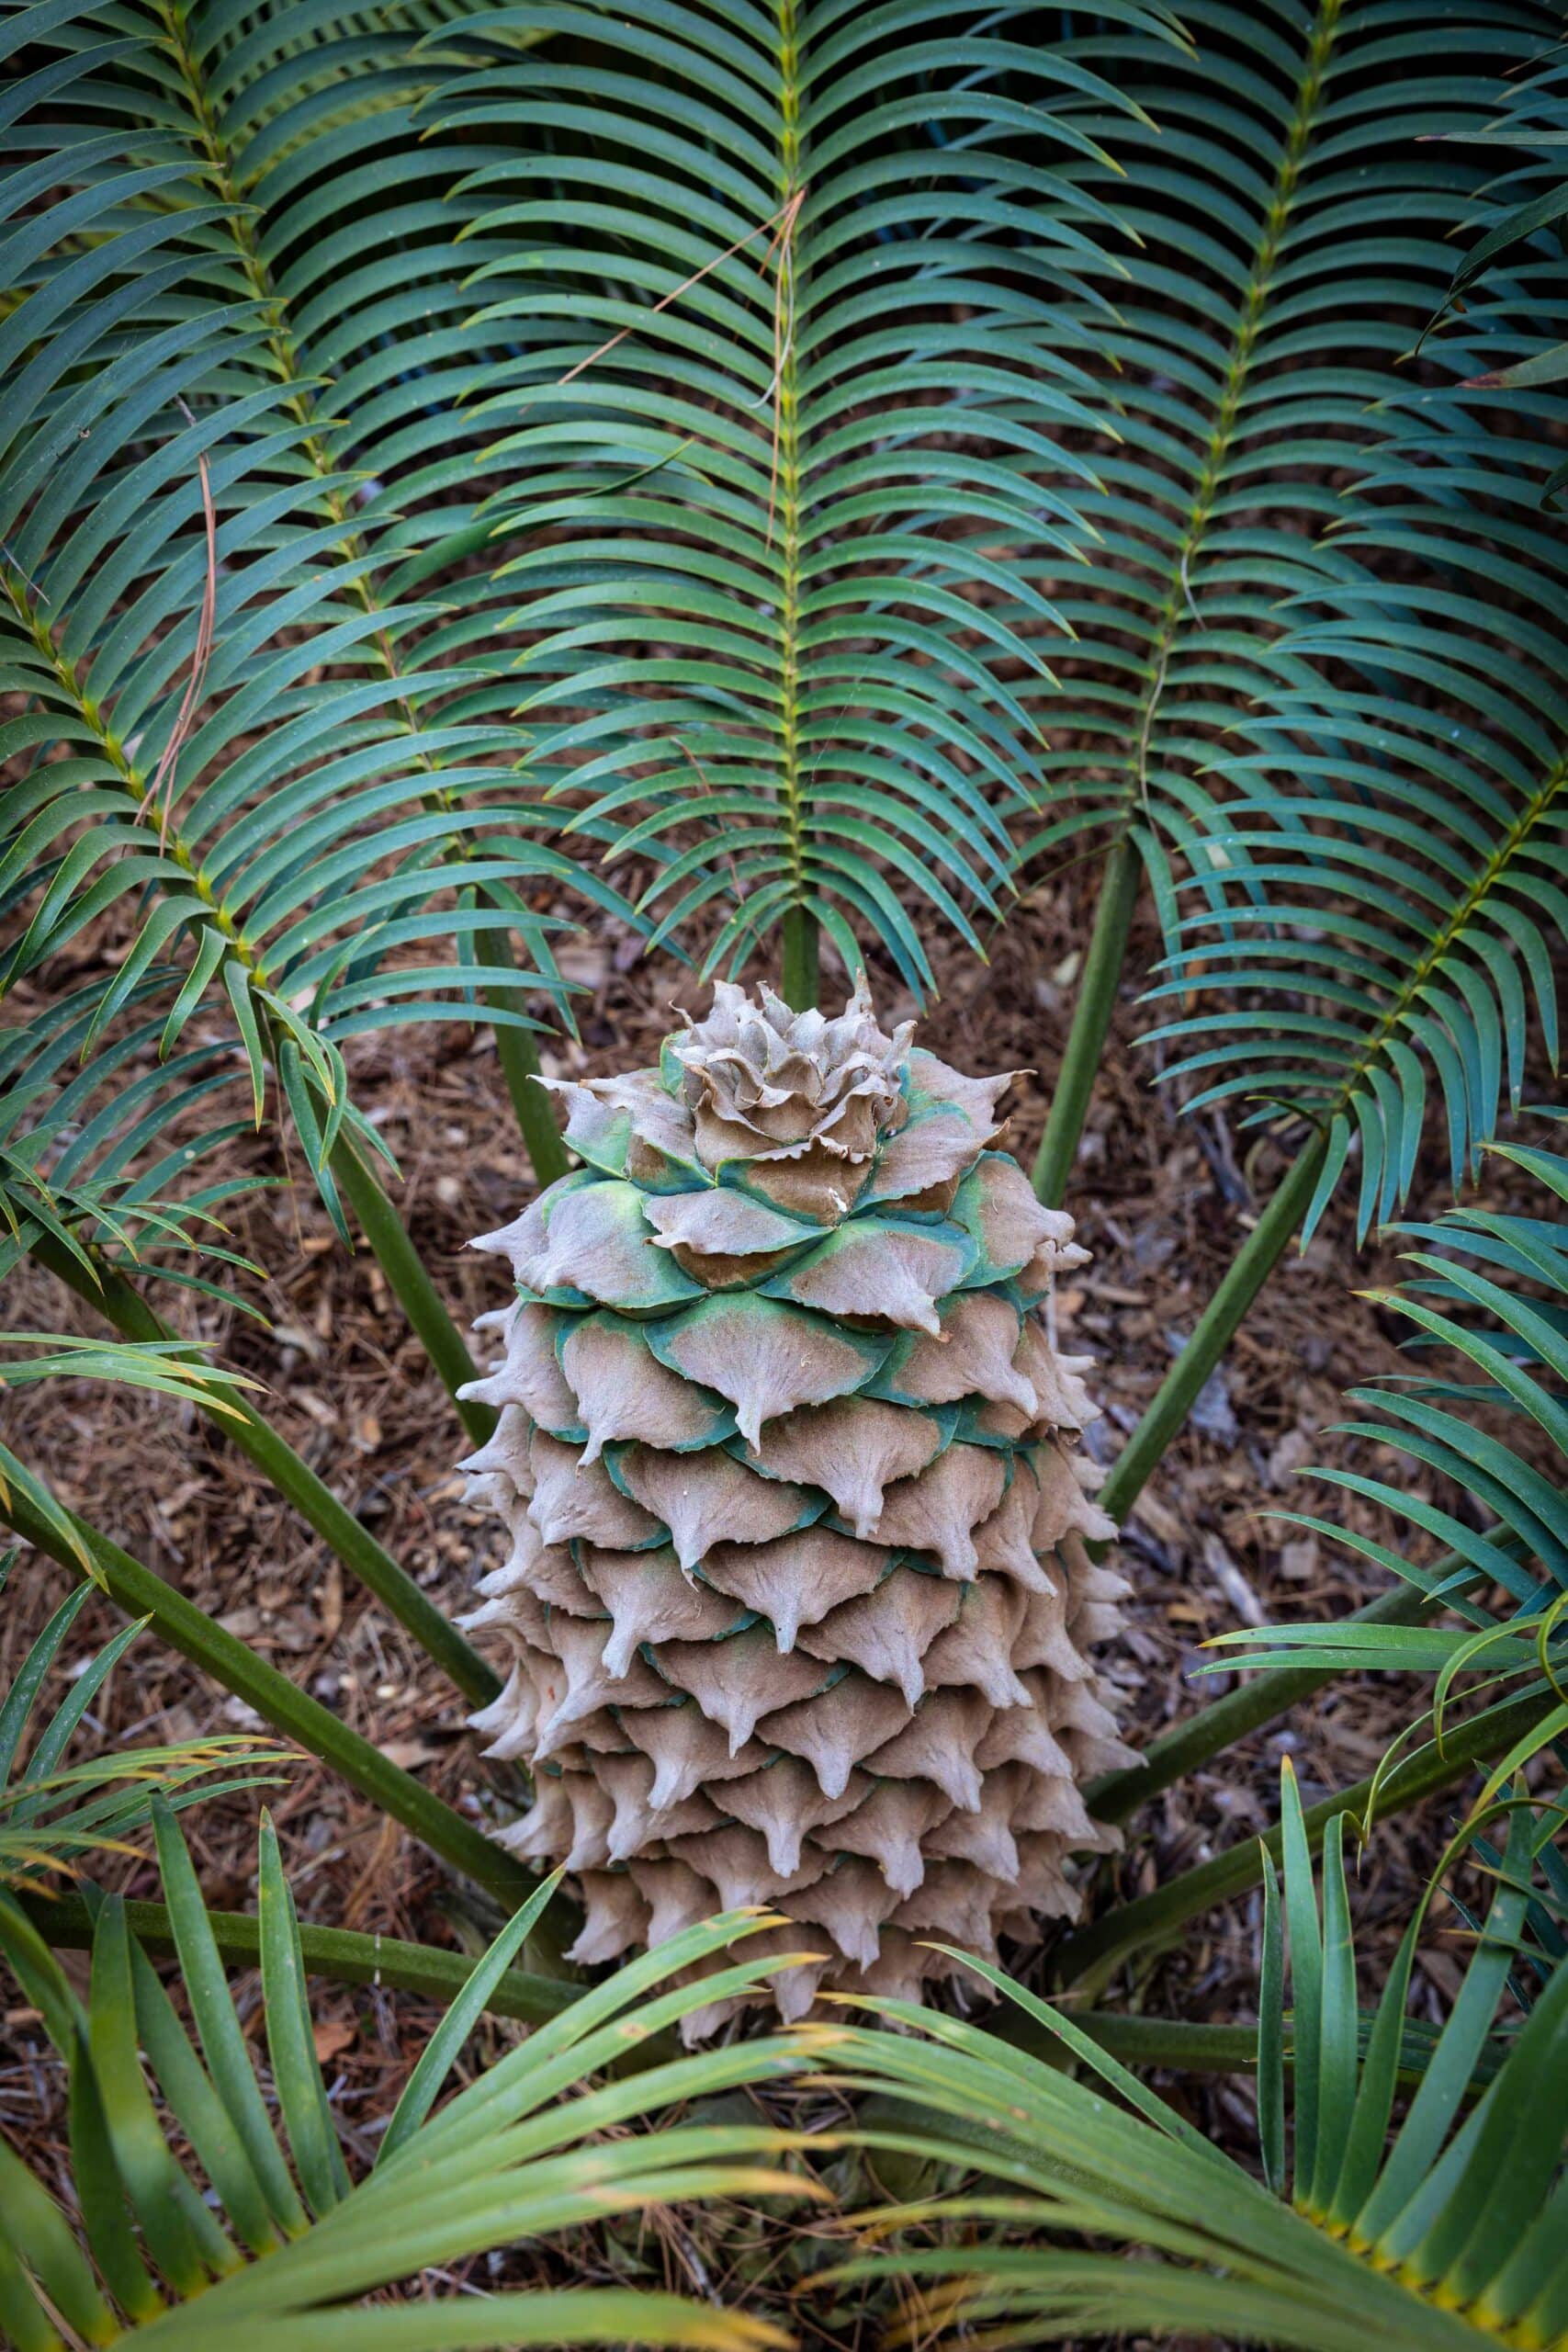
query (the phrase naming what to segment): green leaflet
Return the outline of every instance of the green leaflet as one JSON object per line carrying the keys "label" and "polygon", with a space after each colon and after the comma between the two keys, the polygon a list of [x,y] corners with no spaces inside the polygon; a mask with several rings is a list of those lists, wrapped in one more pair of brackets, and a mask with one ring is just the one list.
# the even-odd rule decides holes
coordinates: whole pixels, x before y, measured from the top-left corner
{"label": "green leaflet", "polygon": [[[1494,1894],[1461,1988],[1391,2149],[1386,2143],[1418,1914],[1371,2023],[1357,2013],[1347,1878],[1337,1835],[1325,1845],[1322,1924],[1306,1847],[1287,1843],[1284,1881],[1292,1971],[1292,2012],[1284,2018],[1277,1901],[1269,1899],[1258,2042],[1268,2189],[1198,2134],[1081,2028],[985,1962],[971,1963],[1020,2010],[1004,2040],[904,2003],[864,2004],[907,2035],[844,2030],[835,2058],[854,2082],[896,2097],[897,2115],[858,2136],[990,2178],[981,2188],[905,2207],[895,2218],[917,2228],[936,2214],[967,2221],[966,2240],[872,2255],[837,2267],[839,2279],[915,2274],[960,2288],[966,2319],[1001,2318],[1011,2340],[1034,2342],[1088,2326],[1168,2335],[1198,2324],[1238,2339],[1340,2352],[1370,2340],[1427,2352],[1479,2345],[1522,2323],[1539,2343],[1560,2342],[1562,2081],[1568,2065],[1568,1969],[1559,1962],[1520,2030],[1503,2038],[1490,2032],[1530,1893],[1531,1868],[1546,1840],[1523,1804],[1513,1811]],[[1280,2187],[1286,2076],[1292,2086],[1297,2154],[1295,2209]],[[1109,2256],[1073,2252],[1081,2238],[1111,2243]],[[1062,2044],[1082,2071],[1063,2067]]]}
{"label": "green leaflet", "polygon": [[[0,2148],[0,2320],[19,2352],[59,2343],[51,2311],[85,2341],[107,2342],[152,2325],[171,2346],[210,2346],[215,2331],[247,2352],[278,2352],[305,2342],[318,2352],[355,2352],[387,2337],[381,2291],[471,2252],[684,2194],[772,2193],[790,2184],[770,2158],[781,2143],[767,2129],[697,2125],[639,2140],[624,2128],[676,2102],[794,2074],[805,2058],[776,2041],[683,2060],[588,2088],[632,2040],[651,2040],[713,1992],[743,1988],[788,1962],[743,1957],[757,1918],[735,1915],[676,1937],[649,1962],[588,1994],[433,2109],[480,2009],[550,1891],[543,1887],[472,1973],[426,2051],[376,2169],[351,2181],[310,2042],[300,1942],[288,1890],[264,1832],[260,1936],[264,2001],[281,2120],[268,2114],[179,1832],[166,1811],[157,1820],[159,1849],[196,2034],[192,2036],[131,1935],[119,1900],[96,1899],[89,2000],[78,2008],[61,1966],[9,1897],[0,1898],[0,1945],[35,1995],[70,2075],[74,2167],[71,2220],[17,2155]],[[663,2295],[538,2292],[510,2297],[505,2333],[516,2342],[758,2344],[755,2333]],[[404,2352],[495,2343],[493,2305],[419,2300],[393,2327]],[[717,1976],[672,1989],[670,1979],[723,1953]],[[309,2220],[288,2181],[286,2138],[316,2212]]]}
{"label": "green leaflet", "polygon": [[[931,985],[916,909],[976,946],[1009,889],[1007,844],[983,778],[1029,786],[1037,772],[1035,725],[1003,671],[1045,667],[1003,605],[1060,638],[1061,617],[1021,560],[1027,547],[1077,531],[1075,502],[1028,480],[1061,424],[1098,424],[1072,304],[1111,211],[1075,174],[1103,150],[1076,118],[1089,104],[1120,127],[1120,81],[1055,47],[1014,38],[1011,9],[963,35],[925,5],[859,27],[830,5],[792,5],[776,19],[713,6],[673,6],[637,28],[566,0],[547,15],[558,40],[449,83],[429,110],[442,132],[524,129],[534,148],[476,173],[479,323],[529,334],[487,404],[505,423],[491,460],[507,478],[492,511],[525,537],[506,569],[531,642],[524,675],[555,793],[574,797],[568,825],[653,857],[657,938],[714,915],[704,971],[733,973],[761,951],[782,919],[796,942],[827,930],[852,965],[863,938],[881,940],[917,994]],[[1120,13],[1168,43],[1164,12],[1137,6]],[[961,412],[966,456],[959,469],[945,435]]]}
{"label": "green leaflet", "polygon": [[[1568,1582],[1568,1506],[1563,1500],[1562,1467],[1568,1455],[1568,1424],[1557,1395],[1568,1360],[1562,1327],[1568,1272],[1553,1244],[1555,1222],[1517,1213],[1462,1210],[1402,1231],[1428,1246],[1405,1252],[1414,1276],[1399,1288],[1371,1295],[1412,1328],[1412,1372],[1349,1393],[1368,1418],[1346,1425],[1353,1432],[1431,1466],[1475,1497],[1494,1523],[1484,1532],[1393,1480],[1334,1467],[1314,1475],[1379,1503],[1414,1529],[1451,1545],[1457,1567],[1443,1590],[1463,1623],[1384,1628],[1290,1625],[1260,1634],[1239,1630],[1219,1636],[1215,1646],[1253,1662],[1312,1664],[1336,1657],[1347,1667],[1432,1674],[1438,1724],[1455,1703],[1465,1675],[1533,1681],[1544,1669],[1561,1675],[1565,1639],[1562,1596]],[[1564,1180],[1562,1155],[1529,1145],[1516,1154],[1551,1193]],[[1531,1454],[1543,1439],[1552,1457],[1543,1473]],[[1379,1545],[1373,1555],[1423,1581]],[[1494,1584],[1506,1596],[1500,1610],[1486,1598]]]}

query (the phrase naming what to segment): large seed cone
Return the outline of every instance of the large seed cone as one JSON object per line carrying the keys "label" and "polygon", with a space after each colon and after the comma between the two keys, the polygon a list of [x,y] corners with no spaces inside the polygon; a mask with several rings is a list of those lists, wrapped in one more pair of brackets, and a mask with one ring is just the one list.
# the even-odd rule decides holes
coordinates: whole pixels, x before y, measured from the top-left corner
{"label": "large seed cone", "polygon": [[[768,1903],[793,1923],[776,1944],[823,1957],[776,1980],[779,2008],[797,2016],[826,1984],[911,1996],[949,1965],[920,1943],[936,1937],[981,1953],[1077,1904],[1066,1857],[1114,1841],[1085,1815],[1079,1784],[1126,1758],[1088,1648],[1115,1632],[1122,1580],[1089,1561],[1084,1540],[1111,1535],[1077,1435],[1096,1410],[1051,1328],[1054,1280],[1087,1256],[995,1141],[995,1105],[1010,1078],[969,1079],[877,1025],[863,988],[836,1021],[721,984],[711,1015],[667,1039],[658,1069],[563,1089],[581,1169],[551,1186],[512,1225],[476,1244],[510,1260],[518,1304],[496,1315],[505,1360],[468,1392],[501,1408],[497,1434],[466,1466],[514,1539],[470,1623],[502,1633],[513,1655],[505,1692],[475,1723],[535,1773],[536,1804],[503,1841],[533,1862],[566,1861],[580,1879],[587,1918],[573,1956],[605,1962],[738,1902]],[[698,2035],[721,2021],[716,2003],[692,2022]]]}

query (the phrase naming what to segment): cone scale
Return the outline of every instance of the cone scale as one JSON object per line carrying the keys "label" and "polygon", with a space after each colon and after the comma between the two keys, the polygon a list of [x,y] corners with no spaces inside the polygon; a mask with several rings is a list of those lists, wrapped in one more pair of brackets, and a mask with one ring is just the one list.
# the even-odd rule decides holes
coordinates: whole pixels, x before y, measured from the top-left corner
{"label": "cone scale", "polygon": [[[952,1964],[922,1945],[934,1937],[981,1953],[1077,1908],[1066,1857],[1115,1842],[1083,1809],[1081,1783],[1127,1758],[1089,1649],[1115,1634],[1122,1581],[1084,1549],[1115,1532],[1091,1498],[1099,1476],[1077,1440],[1097,1409],[1052,1329],[1054,1283],[1088,1255],[997,1143],[996,1103],[1012,1077],[968,1078],[877,1023],[863,987],[835,1020],[720,983],[712,1013],[665,1039],[658,1068],[560,1088],[580,1166],[478,1247],[511,1263],[517,1299],[480,1325],[501,1335],[502,1360],[466,1393],[500,1408],[496,1434],[465,1466],[513,1544],[468,1623],[502,1637],[511,1670],[502,1697],[474,1719],[494,1753],[529,1767],[536,1803],[501,1840],[525,1860],[570,1865],[587,1916],[573,1958],[608,1963],[736,1903],[768,1904],[791,1924],[769,1931],[780,1949],[821,1954],[775,1982],[786,2018],[832,1986],[912,1996]],[[693,2039],[724,2021],[716,2003],[689,2022]]]}

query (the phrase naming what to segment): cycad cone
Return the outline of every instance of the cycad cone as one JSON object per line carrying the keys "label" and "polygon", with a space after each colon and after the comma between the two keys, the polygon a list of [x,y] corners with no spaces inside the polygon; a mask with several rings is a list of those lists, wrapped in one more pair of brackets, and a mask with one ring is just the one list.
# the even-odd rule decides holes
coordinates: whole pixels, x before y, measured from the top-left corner
{"label": "cycad cone", "polygon": [[[775,1980],[780,2010],[798,2016],[824,1985],[908,1995],[952,1965],[922,1944],[937,1937],[981,1953],[1077,1906],[1065,1858],[1114,1841],[1085,1814],[1079,1783],[1125,1757],[1088,1648],[1115,1632],[1122,1581],[1088,1560],[1083,1541],[1114,1532],[1088,1493],[1096,1475],[1075,1439],[1096,1410],[1051,1329],[1053,1281],[1085,1260],[1066,1216],[1042,1207],[1014,1160],[995,1149],[994,1106],[1011,1077],[967,1078],[877,1024],[863,987],[836,1020],[720,984],[711,1015],[666,1039],[658,1069],[562,1088],[581,1166],[478,1246],[511,1261],[519,1302],[483,1321],[504,1334],[505,1362],[467,1392],[501,1408],[496,1435],[466,1466],[514,1539],[470,1623],[503,1634],[513,1657],[504,1693],[475,1724],[535,1773],[536,1804],[502,1838],[530,1861],[566,1861],[580,1880],[587,1919],[572,1957],[604,1963],[737,1903],[768,1903],[794,1924],[764,1932],[823,1958]],[[716,2004],[692,2021],[693,2039],[721,2021]]]}

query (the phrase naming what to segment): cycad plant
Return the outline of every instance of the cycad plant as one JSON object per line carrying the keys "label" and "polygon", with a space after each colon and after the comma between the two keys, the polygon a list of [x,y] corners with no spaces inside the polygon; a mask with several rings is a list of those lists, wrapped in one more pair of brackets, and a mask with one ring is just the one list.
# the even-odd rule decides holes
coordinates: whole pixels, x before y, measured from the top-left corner
{"label": "cycad plant", "polygon": [[[1007,832],[980,784],[1028,761],[1000,669],[1035,657],[970,594],[1013,575],[973,541],[976,518],[1014,548],[1059,502],[996,458],[980,510],[959,514],[953,432],[1044,462],[1047,424],[1078,419],[1053,336],[1110,218],[1058,165],[1104,152],[1077,118],[1121,111],[1112,85],[1065,52],[1024,51],[985,15],[948,51],[929,11],[880,22],[672,13],[634,96],[610,68],[621,30],[608,11],[533,20],[454,7],[296,13],[86,6],[11,13],[4,40],[24,68],[6,97],[15,137],[6,349],[24,356],[0,479],[19,778],[2,875],[16,924],[6,978],[46,1002],[8,1042],[5,1170],[11,1236],[142,1348],[169,1343],[147,1277],[211,1280],[170,1246],[209,1242],[228,1193],[190,1177],[228,1138],[191,1111],[228,1083],[259,1118],[281,1102],[339,1229],[351,1208],[450,1389],[474,1366],[371,1166],[383,1146],[354,1103],[342,1042],[420,1015],[493,1019],[539,1171],[562,1164],[531,1068],[525,988],[565,1004],[549,944],[566,888],[626,905],[546,839],[593,781],[559,734],[525,729],[498,574],[513,553],[544,586],[525,530],[553,546],[592,509],[634,554],[653,498],[690,524],[712,492],[748,581],[761,684],[690,650],[691,616],[656,616],[692,675],[672,710],[533,617],[522,648],[579,696],[574,727],[680,741],[795,840],[787,889],[751,890],[744,947],[788,904],[802,973],[819,913],[854,947],[824,890],[891,935],[908,974],[928,967],[879,870],[934,872],[942,809],[959,812],[959,885],[1007,876]],[[690,272],[692,144],[670,163],[657,296],[636,261],[616,297],[581,291],[584,263],[498,198],[549,164],[548,212],[568,217],[588,90],[601,133],[642,151],[644,97],[703,76],[723,56],[702,139],[719,161],[697,225],[732,212],[740,252]],[[31,1474],[13,1483],[20,1526],[95,1571],[265,1713],[477,1868],[476,1835],[125,1558],[69,1526]],[[599,351],[601,324],[689,330],[721,297],[739,377],[696,386],[676,474],[668,438],[631,450],[638,500],[592,457],[579,481],[582,412],[647,374],[641,343]],[[246,1397],[227,1426],[310,1524],[476,1701],[495,1695],[491,1671]],[[48,1001],[61,953],[118,922],[113,980]],[[595,801],[573,818],[588,846],[637,850],[642,837]],[[627,561],[581,549],[566,596],[602,595]],[[804,811],[819,785],[823,849],[806,852]],[[699,812],[698,835],[729,875],[733,851]],[[1125,20],[1176,41],[1161,11],[1137,5]],[[516,447],[497,442],[507,407],[528,413]],[[480,1874],[514,1890],[526,1882],[493,1854]],[[539,452],[559,445],[570,482],[540,472]],[[465,1425],[482,1441],[494,1416],[465,1399]],[[731,453],[705,485],[708,431]],[[675,868],[648,835],[657,892]],[[960,384],[953,309],[971,321]]]}
{"label": "cycad plant", "polygon": [[[1418,1662],[1441,1676],[1433,1736],[1303,1813],[1309,1848],[1347,1810],[1387,1812],[1490,1768],[1494,1796],[1561,1728],[1562,1255],[1544,1216],[1444,1201],[1495,1175],[1481,1158],[1557,1057],[1555,974],[1568,924],[1557,353],[1568,336],[1559,236],[1536,174],[1562,135],[1556,11],[1534,0],[937,9],[925,0],[670,0],[629,24],[591,1],[51,0],[0,17],[0,748],[17,759],[1,842],[0,1275],[28,1257],[62,1278],[114,1345],[70,1336],[39,1358],[29,1317],[6,1378],[96,1374],[176,1394],[250,1459],[515,1754],[541,1765],[524,1827],[449,1806],[170,1585],[0,1456],[0,1511],[37,1551],[87,1577],[158,1636],[527,1923],[487,1998],[507,2014],[596,2027],[618,1996],[584,1976],[762,1878],[812,1944],[906,1987],[957,1964],[905,1947],[927,1931],[987,1950],[1030,1902],[1077,1905],[1062,1840],[1098,1848],[1143,1802],[1336,1675]],[[1288,1244],[1345,1188],[1362,1237],[1395,1216],[1427,1249],[1398,1310],[1471,1362],[1456,1392],[1429,1356],[1366,1424],[1449,1484],[1406,1546],[1361,1549],[1396,1578],[1355,1625],[1256,1639],[1254,1672],[1127,1762],[1109,1753],[1084,1651],[1113,1574],[1074,1540],[1108,1543]],[[247,1184],[305,1165],[339,1234],[373,1250],[488,1468],[518,1554],[487,1596],[521,1653],[505,1686],[265,1408],[183,1339],[193,1302],[250,1287],[226,1217]],[[1285,1170],[1100,1496],[1092,1520],[1070,1465],[1081,1404],[1010,1236],[1066,1248],[1059,1211],[1123,980],[1152,989],[1159,1070],[1189,1110],[1235,1120]],[[1018,891],[1098,862],[1098,907],[1048,1110],[1032,1207],[989,1147],[983,1081],[929,1100],[931,1067],[907,1039],[871,1132],[846,1152],[755,1134],[805,1090],[823,964],[930,994],[938,955],[986,947]],[[490,1025],[536,1177],[514,1239],[525,1294],[499,1374],[481,1379],[393,1196],[378,1055],[431,1019]],[[754,967],[777,984],[741,1148],[700,1149],[678,1057],[574,1096],[564,1142],[537,1081],[540,1026],[570,1028],[572,924],[608,922],[693,967],[690,987]],[[1264,1870],[1251,1845],[1058,1936],[1046,1962],[1099,1996],[1125,1961]],[[288,1968],[455,1992],[464,1964],[434,1949],[305,1927]],[[964,1549],[1046,1469],[1083,1518],[1010,1551],[1010,1567]],[[783,1325],[816,1316],[849,1384],[792,1394]],[[615,1980],[629,1996],[671,1969],[717,1966],[732,1928],[691,1931]],[[703,1722],[678,1826],[649,1805],[660,1739]],[[571,1858],[586,1875],[590,1923],[542,1914],[529,1861]],[[1100,2011],[1099,2039],[1178,2061],[1186,2021]],[[767,1939],[739,1980],[682,1986],[668,2023],[761,1992]],[[954,1113],[929,1187],[877,1193],[888,1166]],[[28,1910],[28,1934],[80,1940],[97,1897],[68,1893]],[[688,1333],[740,1320],[773,1333],[750,1355],[686,1348]],[[208,1915],[220,1951],[253,1958],[263,1931],[243,1914]],[[956,1464],[984,1503],[961,1529],[934,1508]],[[841,1569],[816,1616],[780,1561]],[[870,1238],[860,1288],[799,1293]],[[1066,1770],[1002,1752],[1031,1718]],[[1531,1949],[1554,1987],[1561,1935],[1531,1909]],[[173,1902],[135,1916],[149,1950],[177,1940]],[[1137,975],[1141,888],[1158,920],[1156,967]],[[963,1924],[925,1916],[927,1883],[965,1896]],[[1451,1690],[1472,1667],[1495,1682],[1461,1712]]]}
{"label": "cycad plant", "polygon": [[[1061,499],[969,443],[1045,462],[1048,424],[1077,419],[1064,301],[1112,226],[1057,164],[1100,151],[1077,116],[1122,111],[1105,80],[1049,46],[1028,54],[986,15],[949,51],[919,10],[875,21],[673,11],[640,77],[621,72],[611,11],[552,17],[405,6],[261,14],[137,4],[12,11],[0,42],[26,66],[5,98],[15,147],[5,351],[28,356],[8,408],[0,506],[17,757],[0,881],[16,921],[7,978],[45,991],[60,954],[99,923],[120,923],[112,983],[42,1012],[9,1042],[5,1182],[26,1196],[12,1230],[133,1340],[169,1336],[135,1292],[167,1255],[129,1251],[107,1199],[133,1148],[108,1109],[74,1132],[90,1074],[156,1050],[205,1084],[238,1066],[258,1121],[281,1102],[340,1231],[353,1216],[450,1390],[473,1377],[466,1345],[375,1172],[388,1148],[354,1104],[343,1042],[419,1018],[491,1021],[537,1173],[566,1165],[538,1086],[529,999],[571,1012],[549,942],[569,907],[632,911],[597,874],[601,854],[640,851],[654,890],[702,870],[691,912],[733,882],[750,910],[723,951],[750,948],[781,918],[805,975],[819,914],[852,953],[840,902],[919,979],[928,960],[883,868],[962,924],[1007,888],[1009,839],[990,798],[1031,757],[1005,670],[1040,662],[989,608],[1015,571],[988,547],[1055,526]],[[271,1430],[247,1414],[242,1438],[342,1558],[437,1644],[428,1611]],[[161,1185],[187,1148],[182,1089],[142,1079],[141,1184]],[[696,844],[672,849],[624,814],[627,789],[689,809],[697,774]],[[689,389],[670,346],[718,304],[723,354]],[[613,292],[592,285],[595,236],[650,241]],[[626,627],[612,590],[671,653],[588,658]],[[521,723],[520,650],[549,679],[550,724]],[[685,142],[646,119],[710,80]],[[757,854],[709,821],[739,796],[758,823]],[[579,219],[584,168],[620,199],[635,156],[633,196]],[[524,566],[527,637],[509,632],[511,559]],[[570,249],[536,235],[538,205],[575,225]],[[660,610],[649,584],[686,581],[695,609]],[[570,576],[542,596],[565,531]],[[1142,0],[1125,19],[1178,38]],[[72,1188],[63,1219],[38,1176]],[[585,157],[588,122],[618,157]],[[598,759],[629,778],[595,792]],[[656,208],[649,156],[670,176]]]}

